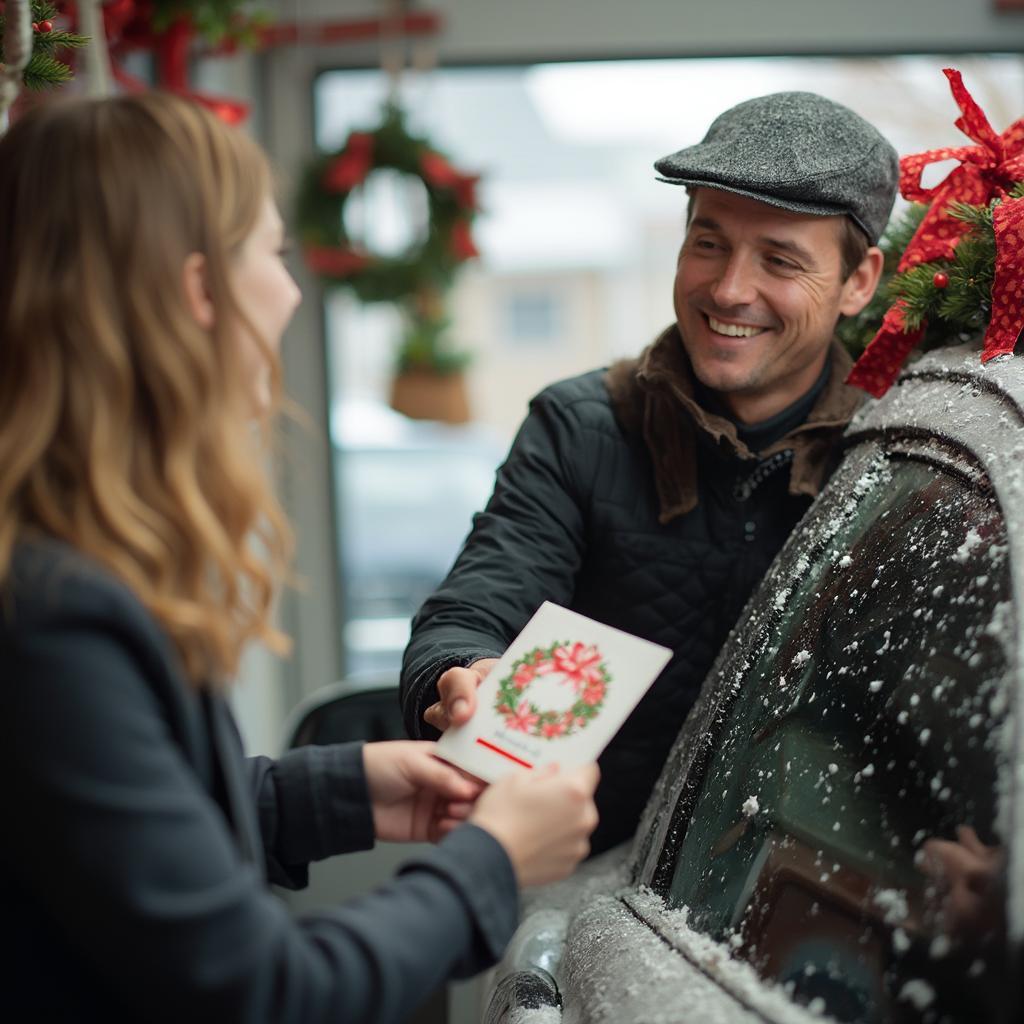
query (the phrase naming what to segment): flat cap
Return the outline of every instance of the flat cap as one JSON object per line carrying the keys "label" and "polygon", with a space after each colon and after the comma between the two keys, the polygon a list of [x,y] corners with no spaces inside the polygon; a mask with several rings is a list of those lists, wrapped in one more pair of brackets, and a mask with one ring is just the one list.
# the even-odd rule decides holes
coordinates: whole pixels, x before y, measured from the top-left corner
{"label": "flat cap", "polygon": [[843,105],[810,92],[781,92],[751,99],[729,109],[715,119],[701,143],[680,150],[655,162],[660,180],[674,184],[708,187],[733,192],[791,211],[816,215],[849,215],[866,234],[872,244],[877,243],[890,217],[899,178],[898,156],[889,142],[868,122]]}

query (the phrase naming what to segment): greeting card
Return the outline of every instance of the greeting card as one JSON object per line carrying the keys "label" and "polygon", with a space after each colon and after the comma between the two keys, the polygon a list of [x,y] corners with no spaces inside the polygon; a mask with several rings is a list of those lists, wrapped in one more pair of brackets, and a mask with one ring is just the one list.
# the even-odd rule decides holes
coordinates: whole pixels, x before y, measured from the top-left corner
{"label": "greeting card", "polygon": [[533,769],[552,762],[569,767],[595,760],[670,659],[672,651],[549,602],[543,603],[477,690],[477,708],[471,721],[460,727],[449,727],[437,744],[437,755],[490,783],[512,771]]}

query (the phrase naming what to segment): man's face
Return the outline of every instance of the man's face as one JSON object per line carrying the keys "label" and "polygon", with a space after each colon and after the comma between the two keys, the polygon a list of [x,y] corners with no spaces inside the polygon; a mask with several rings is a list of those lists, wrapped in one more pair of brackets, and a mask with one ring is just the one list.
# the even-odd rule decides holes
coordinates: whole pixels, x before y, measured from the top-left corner
{"label": "man's face", "polygon": [[840,233],[843,227],[841,217],[820,217],[789,212],[743,196],[707,188],[697,188],[691,199],[691,217],[679,258],[674,289],[675,311],[683,342],[699,381],[717,392],[740,422],[755,423],[770,418],[806,393],[820,375],[839,314],[852,315],[866,303],[874,289],[874,280],[867,291],[862,272],[855,272],[845,283],[841,279]]}

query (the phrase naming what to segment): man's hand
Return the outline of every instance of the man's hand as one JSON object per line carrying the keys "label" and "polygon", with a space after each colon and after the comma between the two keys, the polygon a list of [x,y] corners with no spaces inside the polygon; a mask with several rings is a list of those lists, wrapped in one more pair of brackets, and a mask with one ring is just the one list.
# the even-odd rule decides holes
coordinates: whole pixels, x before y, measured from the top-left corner
{"label": "man's hand", "polygon": [[363,748],[363,761],[371,800],[375,834],[378,839],[386,841],[426,841],[435,842],[467,818],[483,786],[433,756],[434,743],[423,741],[368,742]]}
{"label": "man's hand", "polygon": [[438,681],[438,692],[440,700],[426,709],[423,716],[425,722],[443,732],[451,725],[462,725],[470,719],[476,709],[476,691],[480,684],[497,663],[497,658],[480,659],[467,667],[453,667],[442,674]]}

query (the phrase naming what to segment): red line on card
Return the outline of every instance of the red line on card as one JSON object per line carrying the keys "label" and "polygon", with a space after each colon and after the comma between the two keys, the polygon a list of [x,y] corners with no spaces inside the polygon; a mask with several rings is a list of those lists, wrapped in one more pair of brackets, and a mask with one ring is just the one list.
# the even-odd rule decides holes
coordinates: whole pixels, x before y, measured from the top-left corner
{"label": "red line on card", "polygon": [[532,764],[512,754],[482,738],[477,737],[476,743],[528,769],[533,769]]}

